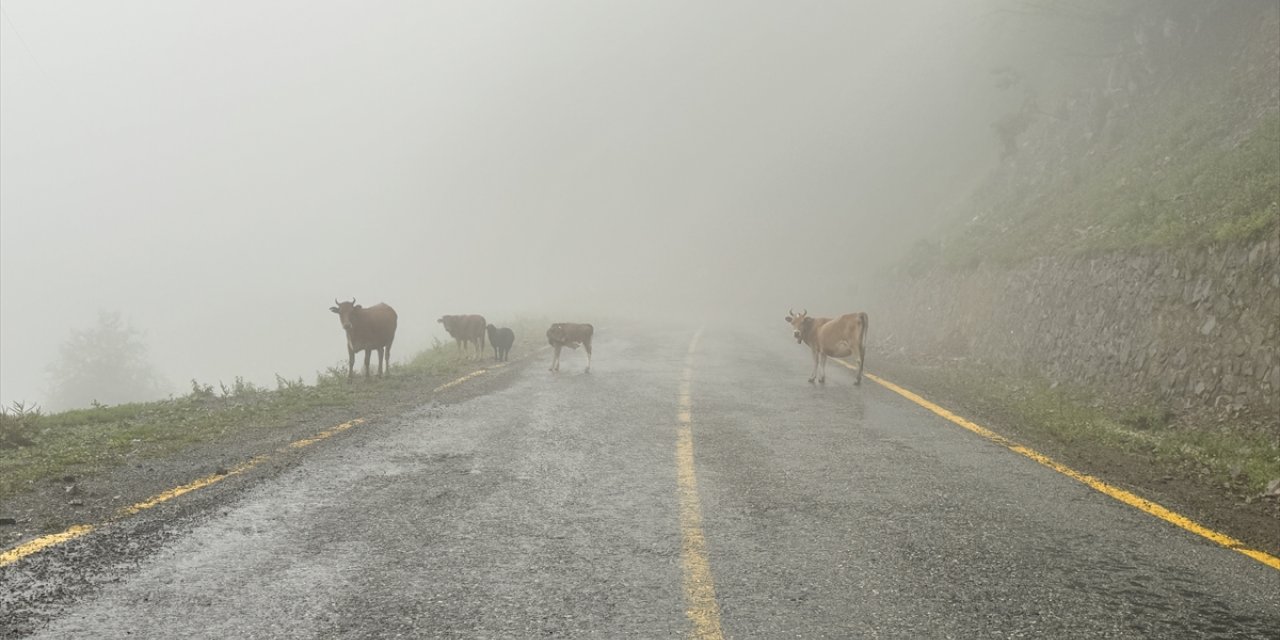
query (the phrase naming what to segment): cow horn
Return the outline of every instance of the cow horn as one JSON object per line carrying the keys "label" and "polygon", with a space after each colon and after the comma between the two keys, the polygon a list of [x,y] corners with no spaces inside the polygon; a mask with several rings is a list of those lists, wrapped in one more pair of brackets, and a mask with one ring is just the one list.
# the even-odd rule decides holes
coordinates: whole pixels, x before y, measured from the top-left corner
{"label": "cow horn", "polygon": [[340,306],[341,303],[335,298],[334,302],[335,304],[335,306]]}
{"label": "cow horn", "polygon": [[351,304],[354,306],[356,299],[353,297],[351,301]]}
{"label": "cow horn", "polygon": [[789,316],[795,316],[794,310],[793,309],[789,309]]}
{"label": "cow horn", "polygon": [[807,308],[803,310],[801,315],[803,316],[807,316]]}

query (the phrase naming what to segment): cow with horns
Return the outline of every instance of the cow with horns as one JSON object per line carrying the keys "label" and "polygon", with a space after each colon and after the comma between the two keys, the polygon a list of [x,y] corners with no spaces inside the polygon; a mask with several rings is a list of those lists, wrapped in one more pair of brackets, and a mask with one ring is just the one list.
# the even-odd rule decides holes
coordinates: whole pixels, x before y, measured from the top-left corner
{"label": "cow with horns", "polygon": [[335,306],[329,310],[339,316],[340,323],[346,334],[349,360],[348,367],[348,380],[352,377],[356,352],[364,351],[364,374],[367,379],[370,375],[370,364],[371,352],[376,350],[378,354],[378,377],[383,377],[385,364],[385,372],[389,377],[390,361],[390,349],[394,338],[397,325],[397,315],[393,308],[382,302],[367,309],[357,304],[354,298],[349,302],[339,302],[335,299]]}

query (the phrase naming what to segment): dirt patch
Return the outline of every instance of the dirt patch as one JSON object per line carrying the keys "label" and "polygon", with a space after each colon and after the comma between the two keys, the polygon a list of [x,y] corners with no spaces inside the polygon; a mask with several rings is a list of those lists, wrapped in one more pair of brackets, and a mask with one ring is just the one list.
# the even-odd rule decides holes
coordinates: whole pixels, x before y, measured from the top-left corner
{"label": "dirt patch", "polygon": [[[1224,474],[1157,444],[1160,428],[1179,429],[1179,425],[1163,425],[1169,416],[1153,416],[1125,407],[1104,404],[1101,398],[1082,406],[1077,398],[1069,399],[1047,385],[1033,390],[1036,395],[1053,394],[1054,402],[1050,407],[1025,401],[1038,382],[1006,375],[970,361],[912,360],[900,357],[880,358],[874,372],[1021,444],[1034,448],[1067,465],[1174,510],[1206,526],[1239,539],[1247,545],[1280,556],[1280,499],[1259,493],[1255,483],[1244,482],[1238,467]],[[1139,433],[1115,438],[1103,436],[1105,426],[1090,423],[1127,425]],[[1144,433],[1151,434],[1150,443],[1141,438]],[[1273,446],[1263,455],[1274,456]]]}

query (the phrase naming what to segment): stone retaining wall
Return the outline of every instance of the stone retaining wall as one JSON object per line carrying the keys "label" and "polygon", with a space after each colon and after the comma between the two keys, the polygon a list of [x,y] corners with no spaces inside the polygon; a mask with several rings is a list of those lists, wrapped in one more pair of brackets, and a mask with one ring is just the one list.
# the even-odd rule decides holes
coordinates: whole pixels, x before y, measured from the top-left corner
{"label": "stone retaining wall", "polygon": [[1055,380],[1112,394],[1126,394],[1182,411],[1212,410],[1219,413],[1280,420],[1280,237],[1242,245],[1123,255],[1042,258],[1016,267],[982,267],[961,273],[936,272],[922,276],[891,279],[865,302],[871,314],[871,354],[877,349],[901,349],[912,352],[978,359],[1018,371],[1030,370]]}

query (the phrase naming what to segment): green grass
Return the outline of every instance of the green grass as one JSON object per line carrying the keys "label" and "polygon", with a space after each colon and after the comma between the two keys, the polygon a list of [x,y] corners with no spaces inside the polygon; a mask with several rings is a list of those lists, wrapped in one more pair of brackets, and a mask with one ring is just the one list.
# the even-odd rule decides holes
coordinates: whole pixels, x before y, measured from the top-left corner
{"label": "green grass", "polygon": [[986,415],[1001,416],[1033,439],[1049,439],[1079,452],[1093,445],[1147,459],[1180,475],[1198,477],[1216,485],[1225,485],[1245,496],[1256,496],[1272,481],[1280,478],[1280,439],[1274,431],[1241,424],[1190,425],[1178,423],[1172,413],[1149,405],[1100,403],[1095,393],[1053,385],[1044,379],[1027,375],[1014,376],[986,370],[979,374],[963,370],[912,367],[901,373],[920,387],[950,389]]}
{"label": "green grass", "polygon": [[[230,386],[192,383],[192,392],[182,397],[152,402],[89,408],[46,414],[21,405],[6,408],[0,416],[0,500],[21,493],[35,483],[65,476],[98,472],[123,464],[168,455],[205,442],[216,442],[278,429],[335,407],[348,408],[353,415],[384,409],[387,399],[425,397],[431,388],[430,382],[443,374],[466,371],[491,363],[460,358],[453,345],[439,345],[416,354],[408,363],[397,365],[389,378],[366,381],[359,376],[348,383],[344,362],[317,374],[314,385],[278,377],[276,389],[266,389],[237,378]],[[511,355],[514,359],[542,344],[537,340],[518,341]],[[538,335],[532,322],[518,326],[521,336]]]}
{"label": "green grass", "polygon": [[[1271,97],[1278,84],[1262,59],[1274,55],[1275,42],[1245,42],[1258,64],[1229,63],[1222,59],[1174,72],[1160,87],[1132,96],[1132,107],[1114,112],[1117,118],[1105,133],[1086,138],[1088,127],[1078,113],[1065,122],[1042,117],[1026,135],[1027,146],[993,173],[960,209],[961,214],[936,240],[919,244],[903,266],[911,273],[938,267],[967,268],[982,263],[1015,264],[1040,256],[1171,249],[1240,242],[1275,235],[1280,229],[1280,116]],[[1275,21],[1277,11],[1267,10],[1264,19]]]}

